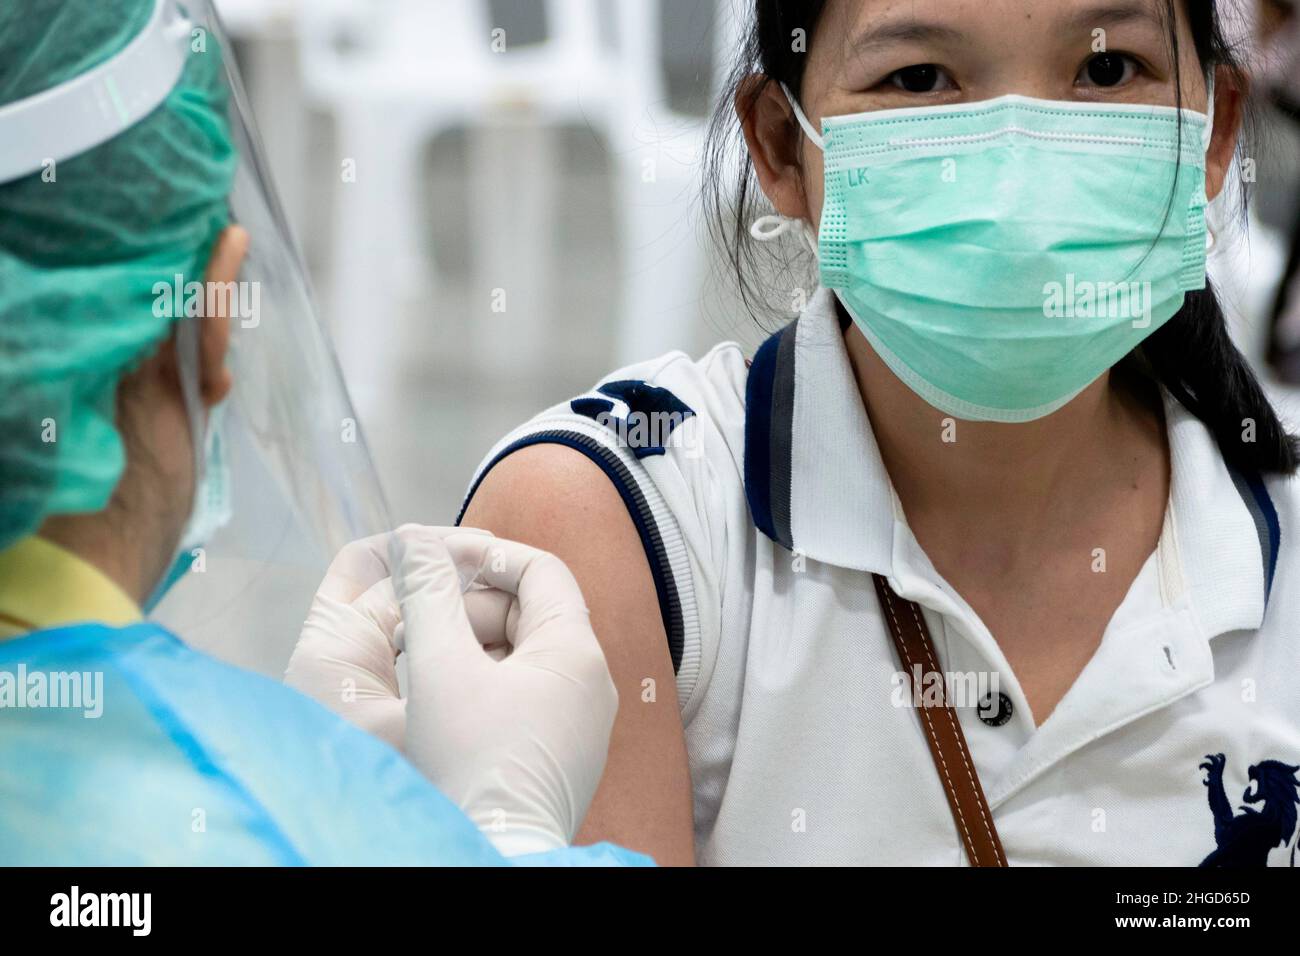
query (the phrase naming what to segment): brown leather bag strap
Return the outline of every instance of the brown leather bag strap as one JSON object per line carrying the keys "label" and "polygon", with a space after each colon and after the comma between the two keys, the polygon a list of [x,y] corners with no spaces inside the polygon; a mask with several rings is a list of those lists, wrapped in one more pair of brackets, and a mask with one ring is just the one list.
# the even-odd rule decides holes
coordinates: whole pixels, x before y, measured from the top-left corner
{"label": "brown leather bag strap", "polygon": [[910,679],[918,668],[927,687],[931,682],[930,674],[936,673],[943,695],[942,706],[921,706],[920,715],[930,749],[959,833],[971,864],[978,867],[1006,867],[1007,860],[955,710],[947,699],[947,684],[939,670],[932,640],[917,603],[899,598],[882,575],[874,574],[874,579],[886,621],[902,664]]}

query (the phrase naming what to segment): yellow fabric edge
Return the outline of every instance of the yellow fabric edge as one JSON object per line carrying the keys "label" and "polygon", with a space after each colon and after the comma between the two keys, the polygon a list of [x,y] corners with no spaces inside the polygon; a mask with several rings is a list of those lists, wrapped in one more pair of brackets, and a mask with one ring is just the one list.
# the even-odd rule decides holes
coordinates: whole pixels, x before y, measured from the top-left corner
{"label": "yellow fabric edge", "polygon": [[30,536],[0,552],[0,639],[76,623],[97,622],[119,627],[141,622],[142,617],[139,607],[117,584],[88,562],[59,546],[36,536]]}

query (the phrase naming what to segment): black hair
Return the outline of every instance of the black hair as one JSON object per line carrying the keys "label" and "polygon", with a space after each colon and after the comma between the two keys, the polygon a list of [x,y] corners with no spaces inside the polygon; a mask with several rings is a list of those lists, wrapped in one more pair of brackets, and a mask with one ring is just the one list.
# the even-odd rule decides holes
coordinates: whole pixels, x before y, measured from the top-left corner
{"label": "black hair", "polygon": [[[1188,292],[1181,310],[1119,363],[1125,373],[1136,373],[1159,382],[1211,430],[1227,464],[1246,472],[1294,474],[1300,464],[1296,438],[1287,432],[1249,364],[1232,341],[1216,293],[1208,281],[1205,289]],[[735,112],[752,110],[769,82],[783,82],[799,100],[808,50],[827,0],[752,0],[753,14],[738,58],[712,120],[705,152],[704,201],[711,229],[738,284],[742,303],[758,320],[754,302],[758,291],[750,278],[761,272],[758,243],[751,241],[747,227],[762,205],[753,173],[753,162],[744,146]],[[1244,69],[1224,36],[1215,0],[1185,0],[1186,16],[1199,64],[1206,73],[1220,66],[1236,77],[1238,89],[1248,88]],[[1182,104],[1175,0],[1164,0],[1175,79],[1177,106]],[[740,157],[739,181],[727,182]],[[1244,182],[1241,197],[1243,215],[1248,198]],[[756,73],[761,81],[747,85],[749,77]],[[1253,431],[1253,442],[1243,436]]]}

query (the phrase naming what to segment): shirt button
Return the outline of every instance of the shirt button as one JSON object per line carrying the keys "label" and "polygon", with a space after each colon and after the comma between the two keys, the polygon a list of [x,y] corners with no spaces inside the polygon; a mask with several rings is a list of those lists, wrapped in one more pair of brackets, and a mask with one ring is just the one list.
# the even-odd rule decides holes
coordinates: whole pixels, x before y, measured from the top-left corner
{"label": "shirt button", "polygon": [[1012,715],[1012,702],[1006,693],[998,692],[996,703],[991,694],[986,695],[979,705],[977,713],[981,721],[992,727],[1002,726],[1010,720]]}

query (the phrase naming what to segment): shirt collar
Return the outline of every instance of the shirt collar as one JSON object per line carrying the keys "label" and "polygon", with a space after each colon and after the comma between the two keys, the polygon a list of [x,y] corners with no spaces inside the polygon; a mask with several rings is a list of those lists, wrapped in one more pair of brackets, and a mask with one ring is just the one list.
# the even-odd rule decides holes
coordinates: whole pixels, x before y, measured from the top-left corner
{"label": "shirt collar", "polygon": [[53,628],[69,624],[93,621],[115,626],[137,623],[142,619],[140,609],[114,582],[92,565],[68,551],[37,536],[30,536],[0,552],[0,637]]}
{"label": "shirt collar", "polygon": [[[767,340],[754,356],[747,385],[745,469],[746,491],[755,525],[777,543],[804,556],[839,567],[889,575],[894,571],[895,535],[894,494],[853,375],[831,292],[822,288],[800,317]],[[1206,636],[1260,626],[1279,546],[1278,518],[1263,480],[1229,469],[1209,429],[1164,391],[1172,477],[1161,551],[1175,559],[1166,587],[1176,592],[1187,589]]]}
{"label": "shirt collar", "polygon": [[1190,599],[1207,638],[1232,630],[1257,629],[1262,623],[1280,547],[1280,523],[1266,483],[1259,475],[1244,473],[1226,463],[1212,432],[1174,397],[1165,392],[1165,411],[1171,457],[1170,520],[1166,522],[1166,532],[1177,535],[1172,552],[1177,554]]}
{"label": "shirt collar", "polygon": [[745,471],[747,494],[756,526],[785,547],[824,563],[876,573],[889,573],[893,533],[892,488],[869,423],[843,341],[831,291],[822,289],[811,299],[803,315],[766,341],[753,358],[747,388]]}

